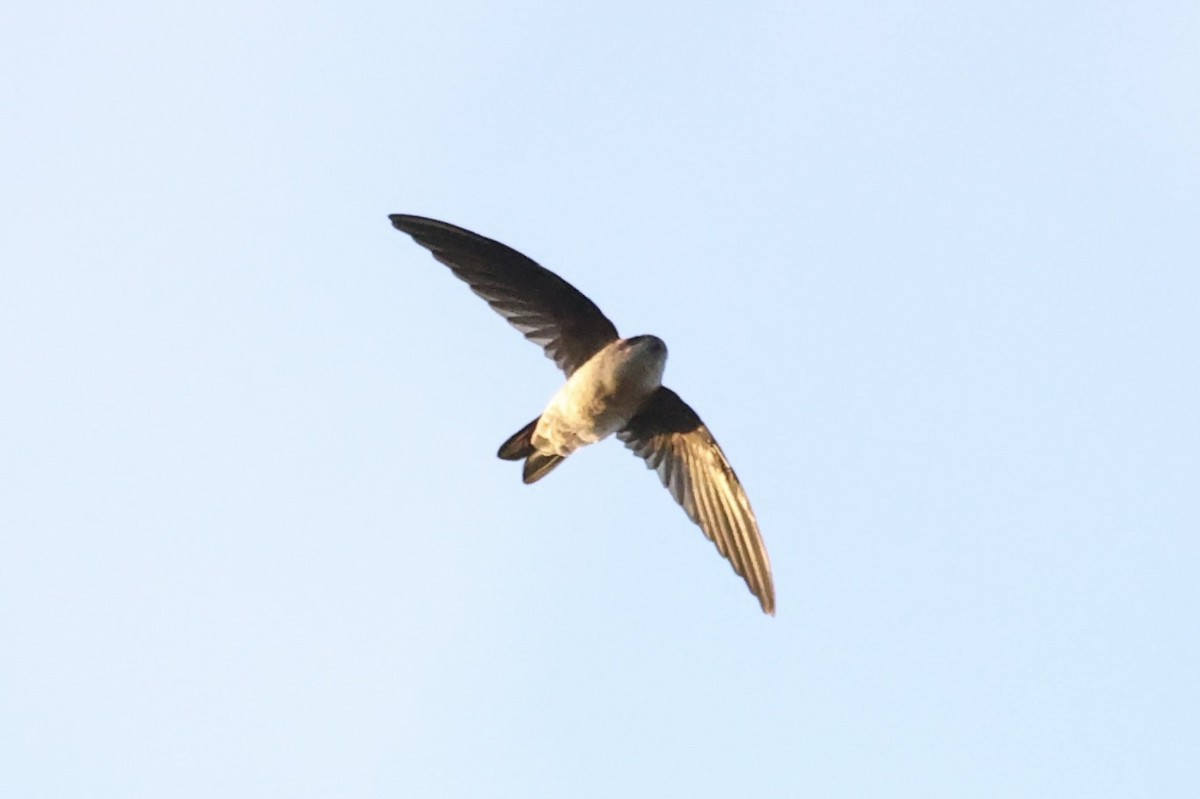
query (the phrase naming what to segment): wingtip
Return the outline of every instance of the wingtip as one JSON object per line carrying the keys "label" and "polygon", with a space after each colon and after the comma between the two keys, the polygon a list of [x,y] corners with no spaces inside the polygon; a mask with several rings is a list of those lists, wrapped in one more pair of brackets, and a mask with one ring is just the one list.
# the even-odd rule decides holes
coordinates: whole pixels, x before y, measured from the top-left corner
{"label": "wingtip", "polygon": [[762,588],[766,589],[761,594],[754,592],[760,603],[761,608],[765,614],[774,617],[776,613],[776,603],[774,589],[772,584],[770,582]]}

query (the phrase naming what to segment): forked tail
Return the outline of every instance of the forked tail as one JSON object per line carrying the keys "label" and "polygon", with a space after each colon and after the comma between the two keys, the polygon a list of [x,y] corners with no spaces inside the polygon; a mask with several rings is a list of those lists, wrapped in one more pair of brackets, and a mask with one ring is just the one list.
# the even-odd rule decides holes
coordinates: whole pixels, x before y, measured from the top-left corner
{"label": "forked tail", "polygon": [[565,458],[563,456],[536,451],[532,443],[532,436],[541,417],[537,417],[504,442],[498,450],[498,457],[505,460],[515,461],[524,459],[523,480],[527,485],[535,482],[547,474]]}

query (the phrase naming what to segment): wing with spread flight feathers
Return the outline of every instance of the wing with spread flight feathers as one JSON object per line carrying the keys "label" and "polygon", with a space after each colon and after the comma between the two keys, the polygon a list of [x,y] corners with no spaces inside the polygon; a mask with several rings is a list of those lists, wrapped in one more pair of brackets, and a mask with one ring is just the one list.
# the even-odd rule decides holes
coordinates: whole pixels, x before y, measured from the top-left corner
{"label": "wing with spread flight feathers", "polygon": [[618,338],[616,328],[588,298],[560,277],[508,246],[447,223],[417,216],[395,214],[388,216],[395,228],[409,235],[432,254],[528,339],[543,347],[547,355],[569,376],[604,346]]}
{"label": "wing with spread flight feathers", "polygon": [[617,433],[618,438],[656,470],[665,487],[744,580],[766,613],[774,615],[775,597],[769,560],[753,511],[737,477],[714,438],[695,412],[673,391],[661,386],[625,428]]}

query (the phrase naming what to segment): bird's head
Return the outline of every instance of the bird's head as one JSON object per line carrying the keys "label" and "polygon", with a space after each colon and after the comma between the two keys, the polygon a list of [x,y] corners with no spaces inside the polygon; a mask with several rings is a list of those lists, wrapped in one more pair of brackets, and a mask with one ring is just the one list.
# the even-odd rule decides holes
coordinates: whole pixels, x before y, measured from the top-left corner
{"label": "bird's head", "polygon": [[646,387],[651,388],[660,385],[667,358],[667,347],[661,339],[652,335],[639,335],[622,340],[617,347],[624,355],[624,371]]}
{"label": "bird's head", "polygon": [[639,335],[625,339],[620,343],[623,349],[652,354],[660,358],[665,361],[667,354],[667,348],[665,343],[659,338],[653,335]]}

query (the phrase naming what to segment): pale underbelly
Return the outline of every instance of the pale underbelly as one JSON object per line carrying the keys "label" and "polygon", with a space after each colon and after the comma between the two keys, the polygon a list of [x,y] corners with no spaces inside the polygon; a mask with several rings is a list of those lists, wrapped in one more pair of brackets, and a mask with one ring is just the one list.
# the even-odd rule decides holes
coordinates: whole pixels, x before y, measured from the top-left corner
{"label": "pale underbelly", "polygon": [[596,443],[622,429],[637,412],[650,392],[641,390],[605,394],[571,391],[572,386],[567,385],[552,399],[540,419],[532,439],[533,445],[539,450],[564,456],[581,447]]}

